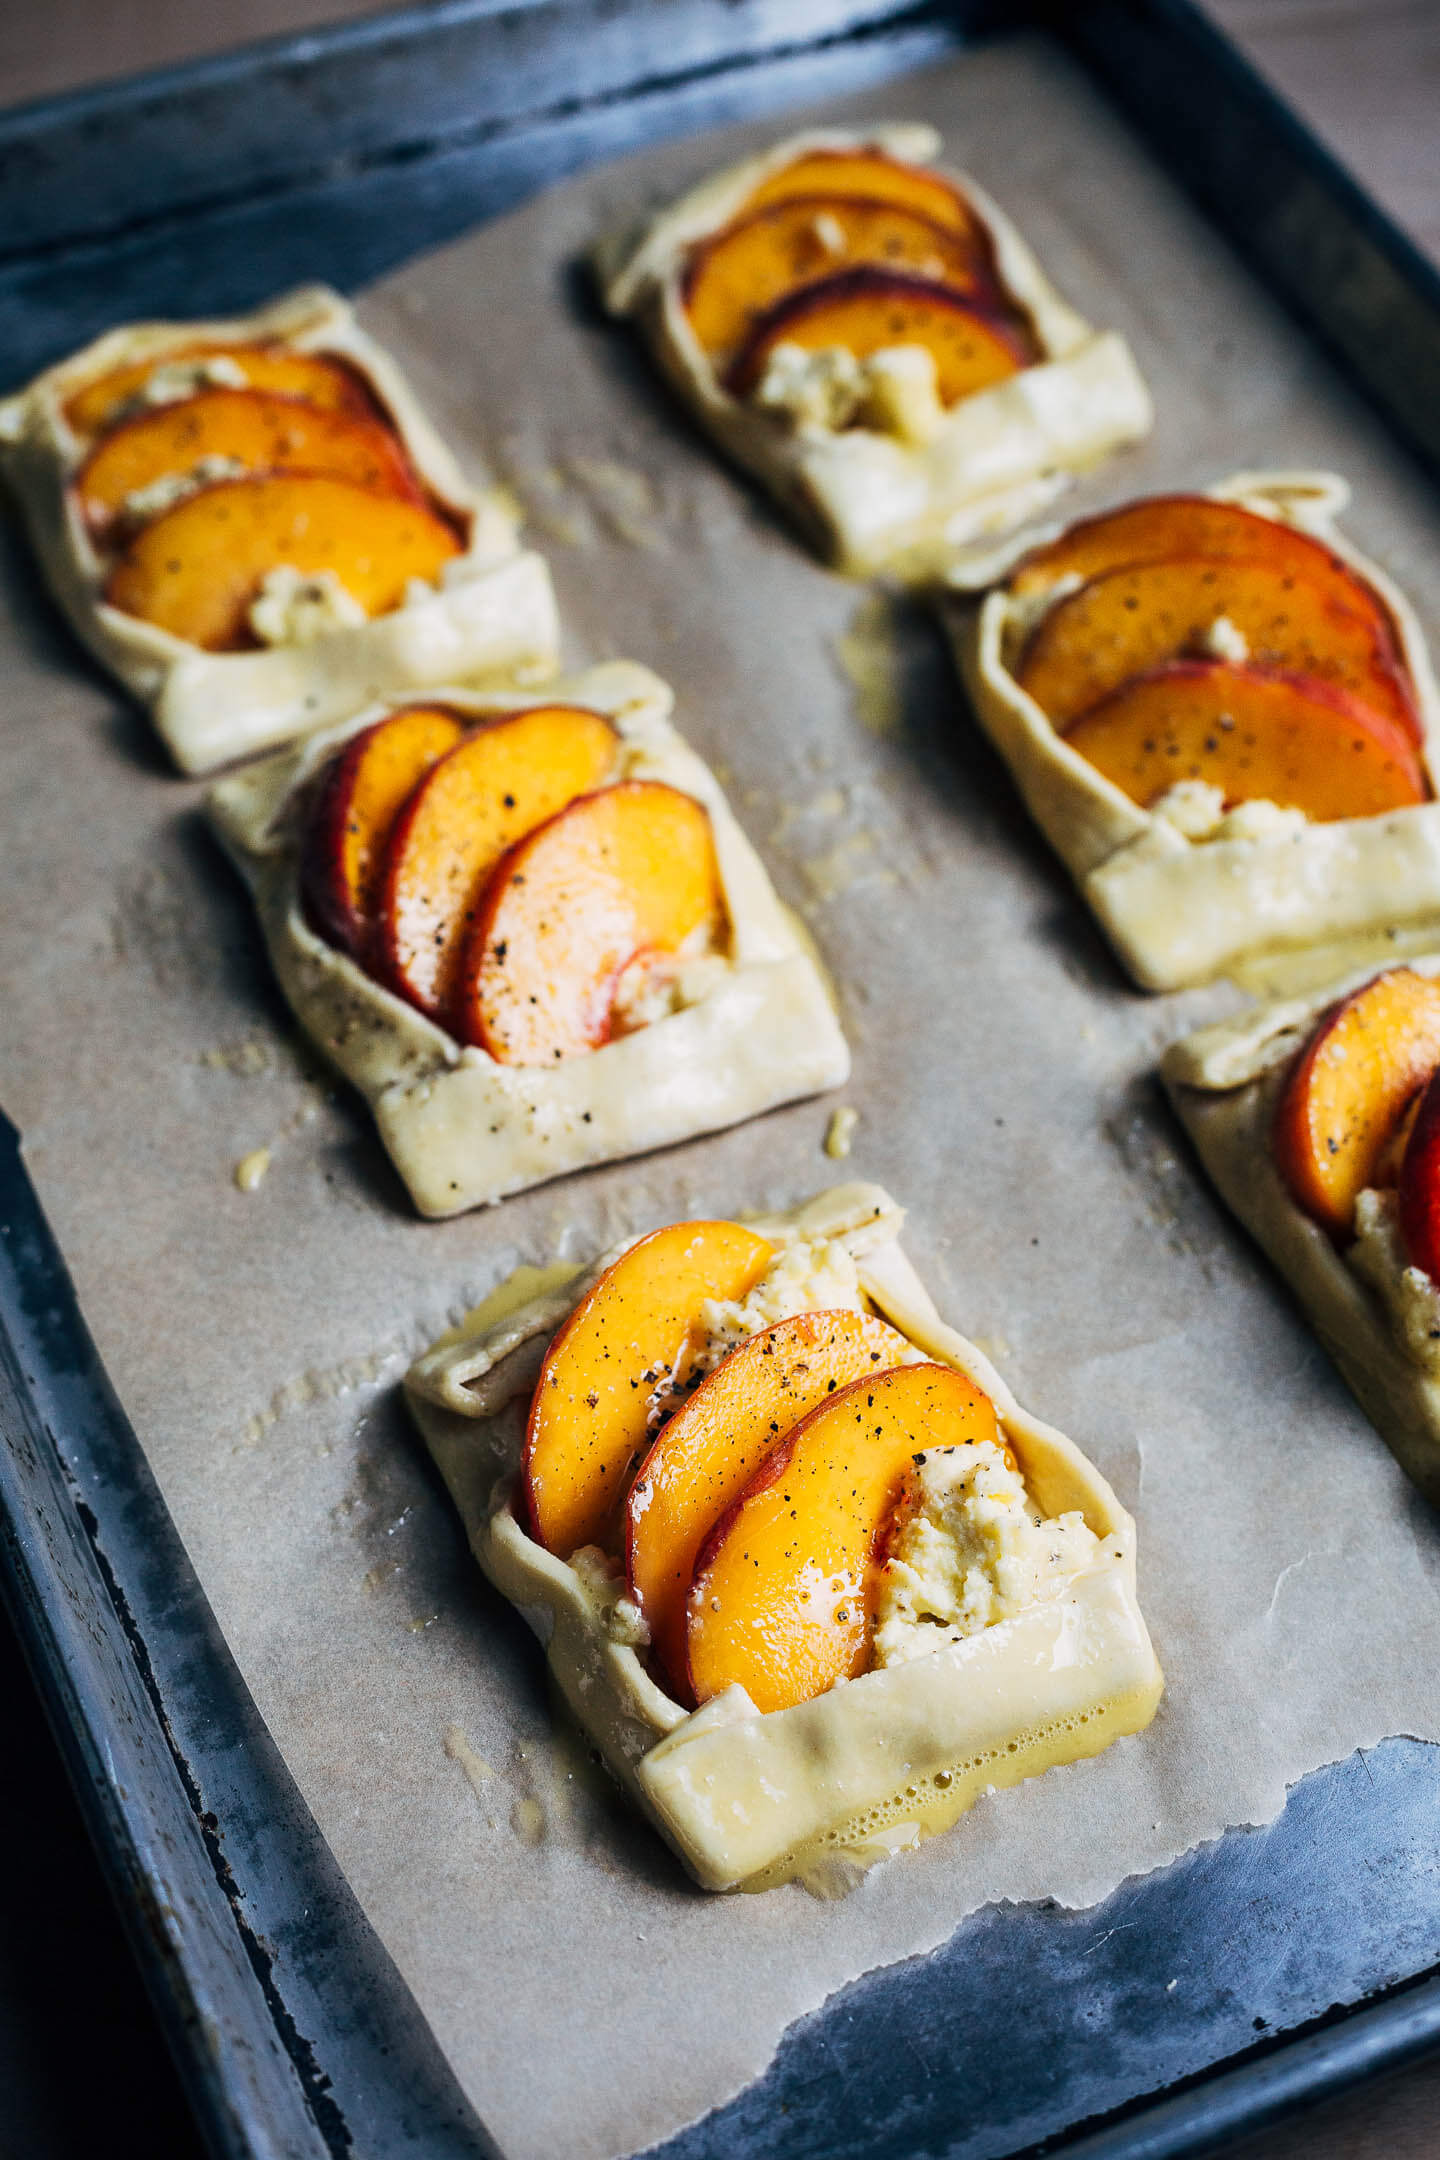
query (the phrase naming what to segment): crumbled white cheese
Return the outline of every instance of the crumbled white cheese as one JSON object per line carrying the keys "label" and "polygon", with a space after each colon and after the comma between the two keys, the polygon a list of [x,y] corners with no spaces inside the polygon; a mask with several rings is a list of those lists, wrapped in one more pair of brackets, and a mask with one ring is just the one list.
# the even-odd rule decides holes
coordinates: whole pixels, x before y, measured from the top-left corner
{"label": "crumbled white cheese", "polygon": [[788,420],[795,427],[810,427],[833,433],[857,426],[919,444],[930,440],[946,416],[938,392],[934,354],[922,346],[895,346],[860,359],[843,347],[825,347],[810,351],[784,340],[774,348],[752,396],[755,404]]}
{"label": "crumbled white cheese", "polygon": [[568,1563],[580,1578],[601,1626],[611,1642],[634,1648],[648,1647],[651,1639],[649,1627],[639,1608],[626,1594],[626,1579],[623,1572],[598,1546],[588,1545],[575,1550]]}
{"label": "crumbled white cheese", "polygon": [[127,402],[121,413],[159,407],[186,399],[207,388],[247,388],[248,379],[241,364],[230,354],[214,354],[161,363]]}
{"label": "crumbled white cheese", "polygon": [[243,460],[223,455],[206,455],[186,471],[165,473],[143,486],[128,492],[122,501],[122,517],[126,523],[134,525],[146,523],[208,486],[243,475],[247,469]]}
{"label": "crumbled white cheese", "polygon": [[1223,791],[1213,784],[1193,779],[1183,779],[1173,784],[1151,807],[1151,814],[1166,821],[1189,839],[1199,841],[1213,837],[1225,817],[1225,801]]}
{"label": "crumbled white cheese", "polygon": [[812,230],[821,247],[832,257],[842,257],[846,252],[846,235],[838,219],[830,211],[822,211],[812,220]]}
{"label": "crumbled white cheese", "polygon": [[859,1112],[851,1106],[840,1106],[834,1110],[829,1120],[824,1141],[824,1153],[833,1159],[842,1159],[848,1157],[851,1151],[854,1133],[859,1121]]}
{"label": "crumbled white cheese", "polygon": [[1395,1191],[1367,1188],[1358,1195],[1355,1217],[1355,1240],[1344,1257],[1353,1271],[1379,1293],[1399,1342],[1412,1361],[1432,1374],[1440,1375],[1440,1285],[1425,1271],[1408,1263],[1398,1221],[1398,1200]]}
{"label": "crumbled white cheese", "polygon": [[864,1310],[855,1261],[843,1241],[833,1238],[795,1236],[784,1241],[769,1268],[743,1301],[706,1300],[701,1309],[701,1324],[707,1339],[696,1355],[691,1370],[710,1371],[739,1342],[782,1321],[808,1312],[844,1309]]}
{"label": "crumbled white cheese", "polygon": [[1272,839],[1297,835],[1308,822],[1302,810],[1282,807],[1266,799],[1241,802],[1226,811],[1223,791],[1212,783],[1186,778],[1175,783],[1151,805],[1151,813],[1194,842]]}
{"label": "crumbled white cheese", "polygon": [[307,574],[285,564],[268,572],[249,610],[249,623],[256,636],[269,646],[306,645],[333,631],[358,626],[367,620],[366,610],[330,569]]}
{"label": "crumbled white cheese", "polygon": [[900,1504],[877,1591],[873,1657],[878,1667],[902,1663],[963,1639],[1060,1593],[1071,1578],[1095,1564],[1101,1544],[1077,1511],[1049,1520],[1037,1516],[1020,1477],[993,1442],[920,1451]]}
{"label": "crumbled white cheese", "polygon": [[1200,650],[1210,658],[1237,666],[1244,665],[1251,655],[1248,641],[1238,627],[1227,617],[1221,614],[1199,641]]}

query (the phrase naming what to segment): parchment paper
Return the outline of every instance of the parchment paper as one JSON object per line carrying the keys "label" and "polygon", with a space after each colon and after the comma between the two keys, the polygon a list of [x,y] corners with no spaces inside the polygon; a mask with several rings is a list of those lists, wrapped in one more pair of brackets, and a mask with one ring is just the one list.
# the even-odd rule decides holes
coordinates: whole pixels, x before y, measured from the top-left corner
{"label": "parchment paper", "polygon": [[[358,1103],[318,1080],[267,977],[242,894],[144,729],[78,657],[12,542],[3,584],[0,1086],[104,1356],[242,1670],[318,1821],[487,2123],[509,2155],[600,2160],[664,2136],[762,2071],[787,2023],[865,1968],[931,1947],[991,1898],[1089,1901],[1233,1824],[1269,1819],[1297,1775],[1395,1732],[1440,1738],[1438,1528],[1343,1390],[1281,1289],[1205,1191],[1149,1079],[1162,1043],[1235,999],[1230,989],[1160,1001],[1129,992],[965,713],[929,626],[824,573],[686,427],[624,335],[579,312],[570,262],[605,220],[774,132],[760,127],[593,175],[387,282],[361,314],[397,351],[460,451],[509,477],[552,556],[573,659],[632,653],[675,681],[682,727],[725,777],[785,896],[805,909],[844,998],[861,1120],[848,1172],[879,1178],[913,1208],[907,1242],[947,1318],[991,1348],[1027,1405],[1075,1435],[1139,1516],[1142,1595],[1170,1686],[1151,1732],[1000,1797],[832,1905],[797,1890],[707,1899],[592,1778],[547,1704],[540,1658],[521,1623],[485,1590],[394,1395],[406,1359],[518,1261],[583,1254],[673,1215],[788,1203],[838,1174],[821,1151],[828,1101],[439,1226],[413,1217]],[[951,151],[1006,203],[1069,298],[1130,337],[1160,406],[1154,445],[1109,467],[1072,501],[1098,502],[1252,465],[1334,464],[1356,483],[1352,530],[1440,627],[1440,533],[1419,479],[1049,47],[992,47],[843,110],[935,120]],[[244,1194],[232,1167],[266,1145],[269,1174]]]}

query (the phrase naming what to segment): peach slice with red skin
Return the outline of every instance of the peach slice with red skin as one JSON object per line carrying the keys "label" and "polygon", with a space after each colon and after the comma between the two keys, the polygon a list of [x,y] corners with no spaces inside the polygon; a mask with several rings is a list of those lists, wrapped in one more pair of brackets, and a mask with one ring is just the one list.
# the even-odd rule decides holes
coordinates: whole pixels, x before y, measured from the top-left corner
{"label": "peach slice with red skin", "polygon": [[686,1221],[657,1230],[630,1247],[592,1286],[553,1338],[542,1366],[529,1417],[522,1461],[522,1510],[531,1535],[548,1550],[565,1559],[583,1545],[598,1545],[613,1554],[619,1551],[619,1513],[631,1472],[648,1447],[652,1401],[683,1369],[702,1337],[702,1309],[708,1301],[743,1300],[774,1258],[771,1243],[741,1225],[725,1221]]}
{"label": "peach slice with red skin", "polygon": [[159,369],[216,359],[230,362],[245,375],[246,387],[298,398],[315,407],[374,415],[378,405],[361,375],[339,356],[291,350],[281,346],[198,343],[122,365],[85,385],[67,400],[64,413],[71,427],[80,435],[95,435],[116,424]]}
{"label": "peach slice with red skin", "polygon": [[973,1383],[949,1367],[918,1362],[854,1381],[810,1413],[766,1456],[745,1490],[715,1525],[697,1560],[687,1611],[688,1680],[699,1704],[738,1683],[762,1712],[792,1707],[863,1671],[868,1661],[875,1589],[887,1526],[916,1455],[984,1441],[1002,1445],[995,1404]]}
{"label": "peach slice with red skin", "polygon": [[456,983],[455,1012],[461,1039],[478,1044],[500,1063],[545,1066],[596,1049],[610,1038],[615,991],[624,969],[642,955],[676,952],[702,929],[719,930],[725,913],[709,813],[690,795],[655,781],[625,781],[574,802],[514,848],[495,871],[477,915]]}
{"label": "peach slice with red skin", "polygon": [[1338,1241],[1352,1237],[1356,1201],[1361,1190],[1377,1183],[1392,1135],[1416,1095],[1440,1065],[1440,983],[1405,967],[1381,973],[1348,994],[1322,1016],[1295,1064],[1277,1101],[1271,1142],[1277,1167],[1298,1206]]}
{"label": "peach slice with red skin", "polygon": [[695,249],[687,266],[682,301],[698,343],[720,365],[745,341],[761,317],[786,295],[847,268],[867,264],[907,273],[982,298],[993,294],[994,282],[988,255],[930,218],[902,206],[839,196],[813,196],[774,203],[745,216]]}
{"label": "peach slice with red skin", "polygon": [[1039,357],[1032,338],[1018,321],[977,304],[949,288],[887,270],[863,267],[833,275],[784,298],[757,322],[727,376],[726,386],[736,398],[750,395],[776,346],[786,342],[810,351],[840,346],[861,360],[884,348],[919,345],[930,351],[935,359],[938,397],[945,407],[1018,372]]}
{"label": "peach slice with red skin", "polygon": [[730,1351],[661,1430],[632,1484],[625,1509],[627,1574],[631,1594],[647,1622],[655,1649],[671,1680],[683,1684],[686,1676],[686,1599],[699,1549],[720,1515],[743,1490],[763,1457],[809,1412],[850,1381],[895,1366],[911,1352],[907,1339],[880,1319],[851,1309],[803,1313],[753,1336]]}
{"label": "peach slice with red skin", "polygon": [[328,474],[381,493],[418,500],[421,492],[395,435],[383,422],[366,414],[311,406],[294,397],[252,390],[217,389],[145,412],[120,424],[102,439],[78,474],[74,487],[91,530],[100,535],[124,512],[127,497],[167,476],[188,474],[205,458],[224,458],[254,472],[303,471]]}
{"label": "peach slice with red skin", "polygon": [[1178,781],[1195,780],[1218,786],[1227,804],[1264,799],[1299,810],[1316,822],[1383,814],[1428,800],[1428,788],[1415,745],[1401,728],[1332,685],[1281,673],[1213,662],[1173,662],[1124,684],[1069,726],[1063,740],[1141,807],[1148,807]]}
{"label": "peach slice with red skin", "polygon": [[1288,565],[1247,558],[1223,560],[1194,556],[1128,566],[1099,574],[1051,608],[1031,634],[1015,671],[1017,681],[1061,729],[1129,679],[1185,654],[1201,654],[1216,620],[1222,618],[1245,639],[1249,663],[1331,683],[1413,733],[1413,702],[1395,663],[1391,641],[1372,610],[1359,607],[1341,580],[1313,578]]}
{"label": "peach slice with red skin", "polygon": [[252,476],[209,485],[141,528],[118,555],[104,590],[108,604],[211,652],[251,649],[256,643],[247,615],[268,572],[285,565],[307,576],[330,570],[370,617],[385,613],[402,603],[410,580],[432,581],[464,545],[453,524],[422,503],[384,495],[350,481],[307,473]]}
{"label": "peach slice with red skin", "polygon": [[448,1017],[463,947],[487,880],[514,845],[604,778],[617,753],[617,738],[609,722],[589,709],[567,706],[540,706],[489,721],[425,772],[395,819],[386,850],[379,907],[381,968],[393,987],[429,1016],[442,1022]]}
{"label": "peach slice with red skin", "polygon": [[1408,1262],[1440,1282],[1440,1078],[1432,1074],[1420,1097],[1399,1174],[1397,1196],[1400,1232]]}
{"label": "peach slice with red skin", "polygon": [[392,714],[350,739],[321,775],[308,819],[300,857],[301,892],[308,918],[322,936],[363,962],[370,958],[378,922],[387,843],[399,812],[427,771],[460,742],[464,729],[456,714],[440,708],[416,707]]}
{"label": "peach slice with red skin", "polygon": [[742,214],[797,197],[842,197],[888,203],[914,210],[965,239],[977,255],[989,253],[990,235],[977,214],[942,175],[900,161],[879,150],[836,149],[811,150],[763,181],[745,200]]}

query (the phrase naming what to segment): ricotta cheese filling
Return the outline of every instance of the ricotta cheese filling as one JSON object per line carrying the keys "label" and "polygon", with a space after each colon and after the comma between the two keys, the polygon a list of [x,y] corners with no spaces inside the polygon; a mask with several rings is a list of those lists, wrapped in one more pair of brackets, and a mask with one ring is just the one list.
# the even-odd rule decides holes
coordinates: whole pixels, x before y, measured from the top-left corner
{"label": "ricotta cheese filling", "polygon": [[1018,1472],[1008,1466],[1003,1450],[989,1441],[919,1453],[895,1517],[876,1599],[873,1656],[876,1667],[899,1665],[964,1639],[1059,1594],[1072,1579],[1098,1562],[1102,1545],[1078,1511],[1047,1520],[1037,1514]]}
{"label": "ricotta cheese filling", "polygon": [[794,425],[834,433],[853,427],[867,428],[918,446],[931,440],[947,416],[938,394],[936,361],[927,348],[912,345],[884,348],[862,359],[841,346],[809,350],[784,340],[775,346],[751,397],[756,406]]}
{"label": "ricotta cheese filling", "polygon": [[1305,829],[1309,821],[1300,809],[1283,807],[1263,798],[1243,801],[1227,811],[1223,791],[1214,784],[1189,778],[1176,782],[1150,806],[1150,812],[1191,841],[1264,840],[1294,836]]}
{"label": "ricotta cheese filling", "polygon": [[642,953],[622,971],[611,1005],[611,1029],[613,1037],[625,1036],[705,1000],[731,968],[724,955],[692,945],[676,953]]}
{"label": "ricotta cheese filling", "polygon": [[1429,1273],[1408,1263],[1398,1219],[1398,1199],[1395,1191],[1366,1188],[1358,1195],[1355,1217],[1355,1240],[1344,1257],[1354,1273],[1380,1294],[1399,1344],[1414,1363],[1440,1378],[1440,1287]]}
{"label": "ricotta cheese filling", "polygon": [[1238,666],[1246,663],[1250,655],[1249,644],[1243,633],[1228,617],[1220,615],[1198,642],[1202,655],[1216,660]]}
{"label": "ricotta cheese filling", "polygon": [[336,630],[357,627],[369,620],[365,609],[331,569],[306,574],[289,565],[280,565],[267,573],[248,612],[249,628],[267,646],[308,645]]}
{"label": "ricotta cheese filling", "polygon": [[240,363],[230,354],[217,354],[169,361],[158,365],[134,394],[126,400],[115,418],[133,417],[146,410],[185,400],[208,388],[245,389],[249,380]]}

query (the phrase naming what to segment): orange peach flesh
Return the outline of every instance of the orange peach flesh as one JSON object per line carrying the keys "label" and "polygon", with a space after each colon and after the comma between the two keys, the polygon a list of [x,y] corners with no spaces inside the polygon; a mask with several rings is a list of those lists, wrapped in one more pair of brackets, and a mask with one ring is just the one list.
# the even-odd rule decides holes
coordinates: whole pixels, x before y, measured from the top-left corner
{"label": "orange peach flesh", "polygon": [[737,398],[749,395],[759,381],[774,349],[784,342],[810,351],[839,346],[861,360],[880,350],[898,346],[920,346],[931,352],[936,362],[937,394],[945,407],[1014,374],[1038,357],[1032,341],[1019,322],[968,303],[964,296],[920,279],[863,266],[820,281],[782,299],[757,322],[726,377],[726,385]]}
{"label": "orange peach flesh", "polygon": [[1297,571],[1293,565],[1242,558],[1227,560],[1193,557],[1152,562],[1101,573],[1051,608],[1031,635],[1015,672],[1018,682],[1060,729],[1129,679],[1184,654],[1202,655],[1216,620],[1221,618],[1245,639],[1249,663],[1325,681],[1360,698],[1368,707],[1411,731],[1414,725],[1413,701],[1393,659],[1392,644],[1354,586]]}
{"label": "orange peach flesh", "polygon": [[193,344],[123,365],[90,382],[71,396],[64,407],[67,421],[79,435],[95,435],[119,421],[158,370],[189,362],[219,359],[230,362],[244,374],[247,387],[294,397],[319,408],[374,414],[377,405],[362,377],[344,360],[325,354],[293,351],[280,346]]}
{"label": "orange peach flesh", "polygon": [[916,1455],[986,1440],[1001,1443],[995,1406],[973,1383],[947,1367],[922,1362],[855,1381],[810,1413],[764,1460],[743,1494],[718,1522],[699,1554],[688,1602],[687,1639],[692,1698],[701,1704],[732,1684],[741,1685],[762,1712],[788,1708],[864,1671],[868,1659],[873,1599],[884,1531]]}
{"label": "orange peach flesh", "polygon": [[321,474],[276,474],[230,480],[207,487],[143,527],[119,554],[104,591],[108,604],[204,649],[221,653],[255,646],[247,615],[268,572],[286,565],[309,577],[330,570],[370,617],[398,607],[412,578],[431,583],[464,544],[453,526],[427,507]]}
{"label": "orange peach flesh", "polygon": [[461,1038],[485,1048],[497,1061],[514,1065],[547,1065],[597,1048],[610,1037],[612,1007],[620,974],[642,954],[673,953],[706,928],[714,938],[725,921],[719,871],[708,813],[693,797],[657,782],[627,781],[572,803],[509,853],[490,881],[463,956],[454,1006]]}
{"label": "orange peach flesh", "polygon": [[661,1228],[628,1249],[588,1292],[553,1339],[542,1367],[529,1418],[522,1467],[523,1506],[532,1536],[548,1550],[566,1559],[582,1545],[598,1545],[614,1555],[620,1546],[620,1513],[629,1477],[650,1443],[652,1398],[663,1396],[700,1341],[705,1302],[743,1300],[769,1265],[774,1251],[767,1241],[738,1224],[723,1221],[691,1221]]}
{"label": "orange peach flesh", "polygon": [[461,742],[427,772],[396,818],[385,855],[380,903],[380,964],[393,988],[434,1019],[448,1018],[464,942],[476,917],[485,883],[510,848],[604,778],[618,751],[614,729],[601,715],[575,706],[542,706],[494,719]]}
{"label": "orange peach flesh", "polygon": [[462,738],[462,723],[451,711],[417,706],[391,715],[348,741],[321,777],[301,850],[301,887],[309,919],[324,937],[359,959],[368,960],[377,925],[387,842],[397,816],[422,777]]}
{"label": "orange peach flesh", "polygon": [[1129,681],[1080,717],[1065,733],[1065,742],[1136,803],[1147,808],[1178,781],[1195,780],[1219,787],[1227,805],[1259,799],[1298,809],[1315,822],[1382,814],[1426,801],[1429,792],[1414,744],[1400,728],[1328,684],[1218,662],[1176,662]]}
{"label": "orange peach flesh", "polygon": [[989,261],[966,240],[909,208],[856,198],[816,196],[777,203],[749,214],[696,249],[687,268],[683,294],[686,313],[699,344],[720,365],[738,348],[759,319],[786,294],[847,268],[869,263],[950,286],[964,294],[986,294],[993,288]]}
{"label": "orange peach flesh", "polygon": [[945,178],[875,151],[815,150],[765,179],[745,200],[742,214],[799,196],[860,198],[911,208],[967,240],[978,253],[989,247],[989,235],[976,214]]}
{"label": "orange peach flesh", "polygon": [[1290,1075],[1277,1104],[1272,1141],[1277,1166],[1297,1204],[1337,1240],[1352,1235],[1355,1204],[1361,1190],[1375,1183],[1389,1140],[1417,1092],[1440,1065],[1440,984],[1405,967],[1383,973],[1345,997],[1321,1019]]}
{"label": "orange peach flesh", "polygon": [[743,1489],[761,1460],[804,1416],[850,1380],[894,1366],[910,1352],[906,1339],[882,1321],[853,1310],[811,1312],[772,1326],[733,1349],[664,1426],[637,1474],[626,1505],[627,1573],[631,1594],[649,1625],[653,1645],[672,1683],[683,1684],[686,1672],[686,1599],[699,1549],[718,1518]]}
{"label": "orange peach flesh", "polygon": [[418,486],[395,436],[381,421],[362,414],[314,407],[296,398],[268,392],[219,389],[151,410],[126,421],[103,438],[77,476],[75,489],[87,520],[94,531],[101,532],[124,510],[127,497],[168,476],[190,474],[204,458],[223,458],[252,472],[303,471],[329,474],[381,493],[418,499]]}

